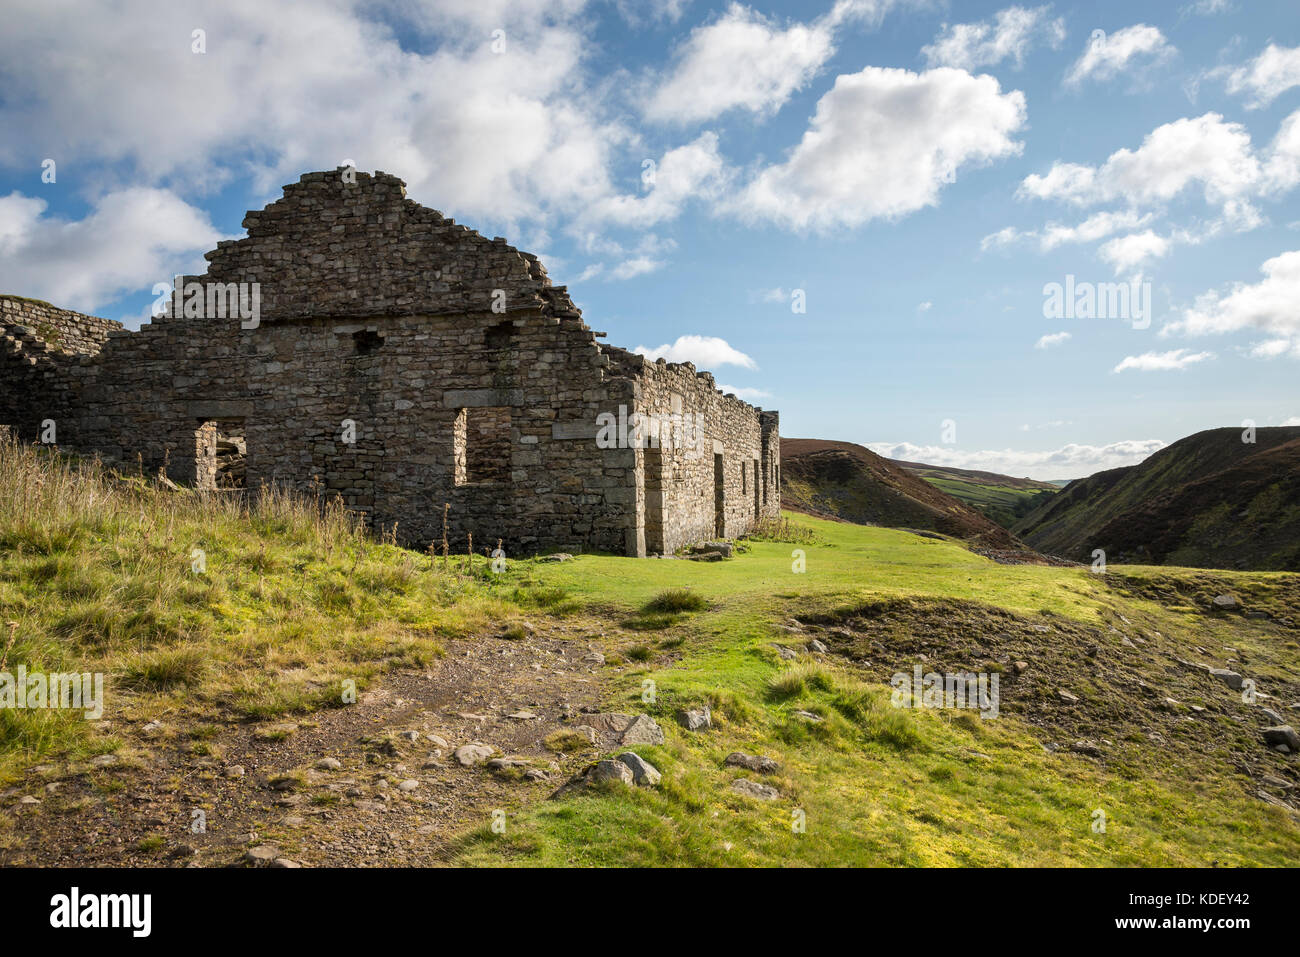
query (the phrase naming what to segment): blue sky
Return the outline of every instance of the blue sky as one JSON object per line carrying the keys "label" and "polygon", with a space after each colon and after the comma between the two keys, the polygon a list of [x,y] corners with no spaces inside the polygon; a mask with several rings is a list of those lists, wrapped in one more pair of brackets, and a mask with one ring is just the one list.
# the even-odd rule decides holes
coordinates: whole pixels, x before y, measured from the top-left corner
{"label": "blue sky", "polygon": [[[752,402],[781,411],[784,435],[852,440],[905,458],[1063,479],[1137,461],[1176,438],[1213,426],[1300,424],[1300,6],[1293,2],[937,3],[879,0],[713,5],[685,0],[272,2],[71,4],[8,2],[0,61],[0,289],[139,325],[149,310],[152,286],[179,271],[202,271],[202,254],[303,172],[351,162],[402,176],[412,198],[540,256],[611,343],[696,362]],[[1070,277],[1078,284],[1149,283],[1151,319],[1044,317],[1044,287]]]}

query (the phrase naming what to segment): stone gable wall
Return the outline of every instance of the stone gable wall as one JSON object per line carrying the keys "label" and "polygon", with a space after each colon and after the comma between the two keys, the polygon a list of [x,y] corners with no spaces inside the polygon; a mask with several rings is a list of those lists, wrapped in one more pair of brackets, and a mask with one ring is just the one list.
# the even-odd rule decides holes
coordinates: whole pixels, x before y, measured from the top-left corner
{"label": "stone gable wall", "polygon": [[[223,482],[216,442],[238,436],[239,474],[251,489],[270,483],[309,493],[334,495],[406,544],[441,543],[445,504],[452,552],[463,554],[470,533],[480,554],[501,539],[508,557],[550,550],[598,550],[640,555],[745,532],[756,519],[779,510],[777,417],[717,391],[711,375],[604,346],[536,258],[478,234],[404,198],[401,180],[378,173],[347,184],[339,172],[307,174],[264,210],[247,214],[248,238],[220,244],[199,283],[260,283],[259,322],[165,314],[130,334],[105,321],[69,338],[83,353],[58,357],[38,343],[0,342],[0,362],[19,370],[41,402],[58,413],[60,444],[129,466],[164,469],[173,480],[209,488]],[[601,447],[601,413],[697,420],[703,425],[694,448]],[[0,405],[0,422],[29,422]]]}

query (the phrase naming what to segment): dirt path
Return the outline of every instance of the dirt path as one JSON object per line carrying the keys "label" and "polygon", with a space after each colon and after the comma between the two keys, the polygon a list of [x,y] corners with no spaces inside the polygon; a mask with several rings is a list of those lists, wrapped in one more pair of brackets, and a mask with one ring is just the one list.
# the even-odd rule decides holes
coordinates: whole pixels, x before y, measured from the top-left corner
{"label": "dirt path", "polygon": [[[0,865],[165,866],[236,866],[250,863],[249,848],[259,847],[255,856],[309,866],[388,866],[437,864],[449,859],[455,837],[492,822],[494,812],[505,812],[507,825],[514,809],[546,797],[596,754],[556,755],[543,746],[545,736],[595,710],[613,670],[591,654],[598,635],[558,631],[519,641],[480,637],[456,641],[429,671],[391,673],[352,705],[294,720],[217,725],[204,754],[196,754],[189,726],[150,728],[143,722],[112,729],[128,743],[108,764],[34,767],[23,785],[0,794],[0,808],[14,819]],[[521,762],[505,768],[465,767],[453,756],[456,747],[479,741]]]}

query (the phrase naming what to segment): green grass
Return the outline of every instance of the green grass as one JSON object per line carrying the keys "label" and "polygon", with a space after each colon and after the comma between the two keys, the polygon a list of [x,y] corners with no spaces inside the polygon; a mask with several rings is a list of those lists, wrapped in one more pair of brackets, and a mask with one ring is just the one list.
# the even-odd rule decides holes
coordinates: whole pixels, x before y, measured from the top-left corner
{"label": "green grass", "polygon": [[[1225,763],[1189,769],[1164,760],[1155,748],[1143,762],[1105,767],[1069,752],[1045,752],[1036,729],[1011,716],[986,722],[968,712],[897,709],[890,705],[888,686],[861,681],[848,666],[782,662],[771,647],[775,625],[793,612],[817,613],[899,595],[975,601],[1036,617],[1045,614],[1096,625],[1118,612],[1156,622],[1189,641],[1208,640],[1203,614],[1185,615],[1082,569],[996,565],[955,544],[888,530],[796,517],[823,545],[805,547],[806,571],[796,573],[789,544],[755,541],[738,561],[702,565],[586,555],[546,570],[543,579],[615,614],[639,611],[656,596],[688,588],[709,606],[677,627],[685,636],[671,665],[631,675],[607,705],[613,710],[650,711],[667,731],[665,746],[636,748],[665,775],[659,790],[605,790],[544,802],[524,811],[506,836],[480,830],[464,836],[456,859],[461,864],[536,866],[678,866],[1045,866],[1292,865],[1300,861],[1300,829],[1288,814],[1249,796],[1234,768]],[[776,802],[759,803],[730,791],[730,781],[749,774],[723,764],[732,750],[775,757],[783,767],[767,781],[783,794]],[[688,735],[673,723],[674,710],[702,701],[712,705],[715,729]],[[1236,583],[1269,594],[1284,576],[1239,574]],[[1214,638],[1249,646],[1229,621],[1209,625]],[[647,708],[638,695],[645,677],[654,680],[658,699]],[[794,716],[796,710],[820,715],[816,723]],[[1140,575],[1168,573],[1168,569],[1134,569]]]}
{"label": "green grass", "polygon": [[[1010,714],[986,722],[969,712],[895,709],[889,687],[839,656],[784,661],[772,643],[798,648],[803,641],[779,628],[792,616],[825,616],[891,599],[975,602],[1038,621],[1071,621],[1104,629],[1121,614],[1189,649],[1233,646],[1252,661],[1252,673],[1277,684],[1295,680],[1300,646],[1240,617],[1207,615],[1202,600],[1227,589],[1278,616],[1294,605],[1295,576],[1113,566],[1107,577],[1079,568],[997,565],[956,544],[889,529],[787,516],[777,533],[758,536],[732,561],[705,563],[584,555],[563,563],[513,562],[503,576],[458,573],[459,566],[368,540],[344,513],[273,493],[242,510],[215,496],[170,492],[27,449],[0,445],[0,622],[17,621],[8,665],[107,673],[110,711],[141,720],[165,714],[201,749],[217,724],[233,719],[264,720],[262,736],[289,736],[271,720],[339,705],[342,682],[379,683],[390,668],[425,668],[448,638],[499,633],[503,622],[548,615],[601,629],[634,628],[641,634],[612,636],[606,649],[636,664],[600,670],[606,709],[654,715],[668,736],[664,746],[635,748],[664,774],[659,789],[605,789],[527,805],[502,836],[485,829],[462,835],[454,862],[472,865],[695,866],[986,865],[1294,865],[1300,861],[1300,829],[1288,814],[1251,796],[1232,762],[1211,759],[1194,766],[1139,745],[1109,766],[1042,747],[1042,730]],[[63,713],[0,710],[0,784],[55,754],[74,762],[117,744]],[[782,792],[777,802],[757,802],[730,789],[736,777],[758,777],[723,763],[734,750],[772,756],[782,767],[764,780]],[[673,720],[678,708],[711,707],[714,728],[687,734]],[[553,751],[603,756],[581,736],[554,731],[545,741]],[[206,574],[189,570],[195,547],[207,552]],[[1099,808],[1108,820],[1105,834],[1092,830]],[[641,700],[647,678],[655,690],[651,704]],[[1104,706],[1107,688],[1089,691]]]}

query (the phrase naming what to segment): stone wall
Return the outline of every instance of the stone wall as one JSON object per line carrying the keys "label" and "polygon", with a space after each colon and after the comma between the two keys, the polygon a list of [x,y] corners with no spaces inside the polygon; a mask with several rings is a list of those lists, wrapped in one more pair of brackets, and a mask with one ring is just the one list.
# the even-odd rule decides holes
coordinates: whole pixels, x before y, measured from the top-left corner
{"label": "stone wall", "polygon": [[[201,284],[258,283],[260,312],[254,323],[232,316],[187,315],[183,301],[133,334],[107,329],[97,351],[58,366],[47,354],[54,378],[40,388],[45,402],[60,409],[60,443],[134,466],[138,454],[149,471],[165,466],[172,480],[211,488],[233,480],[220,457],[238,446],[239,476],[251,487],[268,484],[334,495],[407,544],[441,543],[446,504],[452,549],[463,553],[469,533],[480,550],[502,541],[508,556],[551,550],[600,550],[643,556],[746,531],[757,517],[778,513],[777,417],[717,391],[712,376],[601,345],[562,287],[553,286],[537,258],[483,236],[405,198],[400,179],[358,173],[354,184],[338,172],[307,174],[264,210],[247,214],[248,237],[218,245],[203,276],[185,278]],[[693,448],[600,442],[601,414],[698,420],[702,427]]]}
{"label": "stone wall", "polygon": [[58,308],[42,301],[12,296],[0,296],[0,418],[0,422],[10,424],[17,437],[26,442],[38,441],[43,431],[42,423],[53,422],[55,438],[69,421],[78,386],[73,371],[86,359],[97,354],[110,335],[123,329],[120,323]]}

